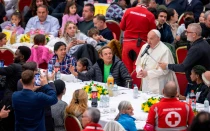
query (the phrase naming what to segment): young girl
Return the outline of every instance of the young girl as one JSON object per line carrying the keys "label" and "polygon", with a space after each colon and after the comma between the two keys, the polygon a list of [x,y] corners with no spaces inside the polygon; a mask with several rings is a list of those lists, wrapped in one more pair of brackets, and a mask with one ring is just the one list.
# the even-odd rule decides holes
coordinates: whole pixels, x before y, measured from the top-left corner
{"label": "young girl", "polygon": [[6,45],[7,41],[6,36],[6,34],[0,32],[0,47],[4,47],[2,46]]}
{"label": "young girl", "polygon": [[77,62],[77,67],[76,65],[77,72],[86,73],[88,69],[89,63],[87,59],[88,58],[80,58]]}
{"label": "young girl", "polygon": [[77,9],[76,4],[75,2],[68,2],[66,6],[64,14],[65,14],[62,19],[62,32],[63,32],[65,25],[67,22],[68,21],[70,21],[74,23],[75,24],[77,24],[79,20],[79,22],[80,22],[84,20],[82,16],[81,18],[78,14],[76,14]]}
{"label": "young girl", "polygon": [[45,35],[41,34],[39,34],[35,36],[34,39],[34,45],[40,45],[44,46],[46,44],[46,40]]}
{"label": "young girl", "polygon": [[24,30],[21,26],[22,22],[21,24],[22,21],[21,20],[22,17],[20,13],[18,12],[14,12],[11,17],[11,23],[8,24],[5,28],[5,29],[15,31],[17,35],[23,34],[24,32]]}

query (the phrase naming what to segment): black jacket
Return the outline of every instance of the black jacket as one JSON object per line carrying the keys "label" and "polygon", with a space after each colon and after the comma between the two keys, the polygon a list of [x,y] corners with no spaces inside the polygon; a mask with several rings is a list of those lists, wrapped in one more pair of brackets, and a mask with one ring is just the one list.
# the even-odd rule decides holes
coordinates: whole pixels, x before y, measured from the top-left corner
{"label": "black jacket", "polygon": [[193,67],[197,65],[201,65],[203,66],[208,70],[210,70],[210,45],[202,38],[200,38],[198,39],[192,43],[190,48],[184,61],[180,64],[170,64],[168,65],[168,69],[172,70],[176,72],[185,72],[186,74],[186,76],[189,82],[191,82],[190,77],[191,71]]}
{"label": "black jacket", "polygon": [[179,16],[183,15],[181,14],[184,13],[185,10],[184,9],[180,4],[178,0],[174,0],[172,1],[167,5],[166,6],[167,8],[171,8],[176,10]]}
{"label": "black jacket", "polygon": [[[129,74],[127,69],[124,64],[118,57],[114,56],[113,58],[113,62],[111,68],[110,67],[110,72],[114,78],[114,80],[118,86],[126,87],[126,82],[127,80],[131,80],[131,78],[130,74]],[[104,63],[102,59],[99,59],[90,69],[87,73],[78,73],[78,79],[80,79],[84,81],[92,80],[100,82],[103,82],[104,72]]]}

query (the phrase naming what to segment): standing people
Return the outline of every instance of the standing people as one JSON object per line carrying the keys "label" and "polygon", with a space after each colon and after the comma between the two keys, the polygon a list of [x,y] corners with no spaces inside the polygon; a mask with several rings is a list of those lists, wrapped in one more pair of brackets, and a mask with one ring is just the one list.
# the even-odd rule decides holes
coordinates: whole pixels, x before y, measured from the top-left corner
{"label": "standing people", "polygon": [[[147,10],[150,0],[139,0],[139,4],[135,7],[127,9],[123,16],[122,21],[121,19],[120,27],[124,32],[123,46],[122,53],[122,60],[124,63],[130,74],[134,69],[135,71],[135,62],[138,54],[141,48],[145,43],[145,42],[147,39],[147,35],[150,30],[155,29],[156,29],[155,20],[155,18],[153,14]],[[133,78],[134,80],[135,82],[135,78]]]}

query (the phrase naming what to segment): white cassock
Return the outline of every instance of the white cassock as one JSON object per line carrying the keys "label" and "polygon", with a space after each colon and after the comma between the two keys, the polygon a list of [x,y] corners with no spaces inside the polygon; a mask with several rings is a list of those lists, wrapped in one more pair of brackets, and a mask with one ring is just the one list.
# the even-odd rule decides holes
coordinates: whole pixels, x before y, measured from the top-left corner
{"label": "white cassock", "polygon": [[[164,43],[160,41],[155,47],[154,49],[150,48],[148,49],[148,53],[157,61],[155,61],[147,54],[145,54],[142,58],[141,55],[142,53],[145,49],[148,44],[149,43],[144,44],[141,49],[137,59],[136,62],[136,70],[137,74],[142,68],[143,71],[143,69],[147,70],[147,76],[144,78],[142,78],[142,91],[145,92],[149,91],[150,92],[157,94],[161,94],[165,84],[169,81],[175,81],[175,82],[178,88],[178,84],[175,73],[173,71],[167,70],[163,70],[159,67],[157,62],[162,62],[170,64],[174,64],[174,60],[172,54],[170,50]],[[179,92],[179,87],[178,90]]]}

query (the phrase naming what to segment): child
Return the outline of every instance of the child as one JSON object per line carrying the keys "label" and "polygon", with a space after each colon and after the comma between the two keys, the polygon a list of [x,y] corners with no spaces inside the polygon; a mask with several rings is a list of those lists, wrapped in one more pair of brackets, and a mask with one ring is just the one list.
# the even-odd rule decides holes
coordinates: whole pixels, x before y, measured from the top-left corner
{"label": "child", "polygon": [[77,9],[76,4],[75,2],[68,2],[66,6],[64,14],[65,14],[62,19],[62,32],[63,32],[65,25],[67,21],[71,21],[75,24],[77,24],[79,20],[79,22],[80,22],[84,20],[84,18],[79,16],[80,15],[76,14]]}
{"label": "child", "polygon": [[104,36],[99,35],[99,30],[95,28],[91,28],[88,32],[88,36],[92,38],[97,41],[98,44],[97,45],[95,48],[97,49],[95,50],[99,50],[102,46],[104,46],[111,41],[104,38],[102,37]]}
{"label": "child", "polygon": [[6,36],[6,34],[0,32],[0,47],[4,47],[2,46],[6,45],[7,41]]}
{"label": "child", "polygon": [[8,24],[5,28],[5,29],[15,31],[16,33],[16,35],[24,34],[24,30],[21,26],[21,19],[22,17],[20,13],[18,12],[14,12],[11,17],[11,23]]}
{"label": "child", "polygon": [[41,34],[37,34],[34,38],[34,45],[40,45],[44,46],[46,44],[46,40],[45,35]]}
{"label": "child", "polygon": [[86,73],[88,69],[89,63],[87,59],[88,58],[80,58],[77,62],[77,67],[76,65],[77,72]]}

